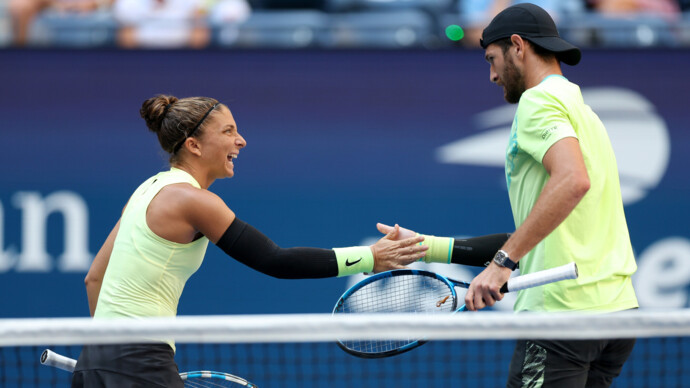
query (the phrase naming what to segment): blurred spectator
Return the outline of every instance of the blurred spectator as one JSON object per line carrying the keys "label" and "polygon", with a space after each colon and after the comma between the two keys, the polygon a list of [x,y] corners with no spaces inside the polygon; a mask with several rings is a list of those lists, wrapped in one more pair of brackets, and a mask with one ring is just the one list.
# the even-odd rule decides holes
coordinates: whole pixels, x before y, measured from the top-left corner
{"label": "blurred spectator", "polygon": [[690,0],[678,0],[679,8],[680,6],[681,11],[686,12],[690,12]]}
{"label": "blurred spectator", "polygon": [[113,0],[9,0],[8,5],[8,10],[11,16],[13,33],[13,43],[18,46],[26,45],[32,23],[39,13],[46,10],[53,10],[58,12],[71,13],[89,13],[101,9],[105,9],[111,6]]}
{"label": "blurred spectator", "polygon": [[250,8],[247,0],[116,0],[114,7],[114,14],[116,19],[121,25],[118,35],[118,44],[125,48],[172,48],[176,47],[203,48],[209,44],[211,36],[209,23],[238,23],[247,19],[250,13]]}
{"label": "blurred spectator", "polygon": [[497,14],[504,9],[515,4],[528,2],[538,5],[547,11],[557,23],[560,15],[566,13],[578,13],[584,11],[584,0],[459,0],[459,9],[463,24],[463,29],[465,32],[465,37],[461,42],[465,45],[473,47],[479,47],[479,41],[483,30],[493,18]]}
{"label": "blurred spectator", "polygon": [[638,13],[654,14],[673,17],[679,15],[680,11],[680,7],[682,0],[587,0],[587,7],[601,13],[613,16],[620,15],[628,15]]}

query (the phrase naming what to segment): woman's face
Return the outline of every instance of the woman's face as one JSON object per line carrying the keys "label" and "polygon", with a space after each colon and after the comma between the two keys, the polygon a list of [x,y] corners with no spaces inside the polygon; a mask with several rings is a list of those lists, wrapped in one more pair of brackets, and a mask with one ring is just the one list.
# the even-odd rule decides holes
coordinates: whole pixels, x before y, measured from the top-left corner
{"label": "woman's face", "polygon": [[238,156],[240,149],[247,145],[244,138],[239,134],[236,123],[229,109],[222,105],[218,109],[209,116],[209,121],[204,129],[204,133],[199,140],[201,148],[201,159],[215,178],[233,177],[234,173],[234,161]]}

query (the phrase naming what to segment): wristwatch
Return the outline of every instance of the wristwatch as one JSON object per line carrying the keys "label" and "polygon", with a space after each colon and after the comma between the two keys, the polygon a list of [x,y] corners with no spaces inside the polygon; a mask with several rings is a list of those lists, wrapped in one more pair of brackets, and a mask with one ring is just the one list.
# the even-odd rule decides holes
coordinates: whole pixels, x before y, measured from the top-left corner
{"label": "wristwatch", "polygon": [[512,271],[514,271],[517,267],[517,263],[511,260],[507,253],[508,252],[502,251],[504,250],[499,250],[494,257],[493,260],[498,266],[508,268]]}

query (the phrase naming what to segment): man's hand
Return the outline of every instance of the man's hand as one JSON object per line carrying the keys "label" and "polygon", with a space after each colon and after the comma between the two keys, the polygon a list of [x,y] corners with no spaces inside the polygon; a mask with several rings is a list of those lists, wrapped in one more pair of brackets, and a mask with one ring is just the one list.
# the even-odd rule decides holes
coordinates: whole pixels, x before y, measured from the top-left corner
{"label": "man's hand", "polygon": [[[400,240],[415,237],[417,233],[411,230],[405,228],[399,227],[396,223],[395,227],[399,229],[397,236],[397,240]],[[381,223],[377,223],[377,229],[383,234],[388,234],[392,232],[395,228]]]}
{"label": "man's hand", "polygon": [[467,309],[473,311],[479,310],[489,306],[493,306],[496,301],[502,300],[504,294],[500,292],[501,287],[507,282],[510,277],[512,271],[507,268],[498,266],[493,262],[485,269],[472,281],[468,290],[465,296],[465,304]]}

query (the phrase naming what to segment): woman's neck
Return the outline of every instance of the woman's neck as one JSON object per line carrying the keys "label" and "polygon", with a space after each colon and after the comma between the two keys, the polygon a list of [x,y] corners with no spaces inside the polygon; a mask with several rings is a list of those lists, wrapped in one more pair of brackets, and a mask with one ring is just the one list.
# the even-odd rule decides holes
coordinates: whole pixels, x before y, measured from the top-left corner
{"label": "woman's neck", "polygon": [[184,171],[191,175],[195,179],[202,189],[208,189],[215,179],[209,177],[209,175],[201,169],[189,163],[178,162],[171,165],[171,167]]}

